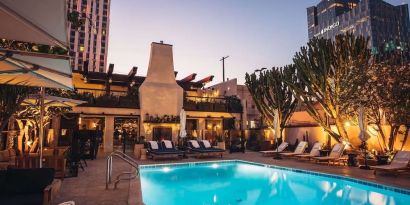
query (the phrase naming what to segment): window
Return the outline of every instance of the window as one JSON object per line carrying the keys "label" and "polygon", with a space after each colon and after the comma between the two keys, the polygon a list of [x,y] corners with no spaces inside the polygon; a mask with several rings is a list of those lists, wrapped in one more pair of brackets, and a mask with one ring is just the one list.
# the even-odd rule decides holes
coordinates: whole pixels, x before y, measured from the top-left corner
{"label": "window", "polygon": [[79,48],[80,52],[83,52],[84,50],[84,46],[80,46]]}

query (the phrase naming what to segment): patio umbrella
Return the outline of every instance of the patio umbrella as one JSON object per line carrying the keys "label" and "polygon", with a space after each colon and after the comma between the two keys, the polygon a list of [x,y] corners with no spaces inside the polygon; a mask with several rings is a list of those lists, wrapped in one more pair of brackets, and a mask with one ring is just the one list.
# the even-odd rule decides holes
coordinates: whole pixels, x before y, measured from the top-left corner
{"label": "patio umbrella", "polygon": [[32,53],[4,51],[0,51],[0,84],[9,84],[26,86],[41,87],[40,96],[39,94],[40,118],[40,128],[39,132],[40,150],[40,169],[42,166],[42,153],[44,133],[44,129],[43,122],[45,105],[45,87],[52,88],[71,89],[73,88],[71,74],[71,70],[68,58],[62,56],[31,54]]}
{"label": "patio umbrella", "polygon": [[[81,104],[86,103],[88,103],[86,101],[76,100],[68,98],[58,97],[57,96],[45,95],[44,98],[44,106],[49,107],[74,107]],[[23,102],[22,105],[37,106],[38,106],[41,98],[41,95],[37,94],[31,94],[33,95],[29,95]]]}
{"label": "patio umbrella", "polygon": [[[365,147],[367,147],[366,142],[370,137],[368,133],[367,132],[367,121],[365,112],[365,108],[362,106],[360,106],[358,112],[358,122],[360,131],[359,133],[359,137]],[[366,169],[370,169],[370,168],[367,164],[367,151],[365,148],[364,153],[364,158],[365,165],[364,165],[359,168]]]}
{"label": "patio umbrella", "polygon": [[183,109],[181,109],[180,116],[180,136],[181,138],[185,138],[187,136],[186,129],[186,111]]}
{"label": "patio umbrella", "polygon": [[[76,100],[73,99],[54,96],[49,95],[41,96],[41,94],[30,94],[22,103],[22,105],[29,106],[36,106],[40,107],[40,112],[42,108],[45,111],[47,107],[74,107],[81,104],[86,103],[86,101]],[[40,119],[40,124],[43,128],[39,128],[44,130],[44,123],[44,119]],[[40,150],[42,150],[42,145],[43,147],[42,141],[44,140],[40,140]],[[42,157],[42,151],[40,151],[41,159]],[[43,104],[41,108],[41,106],[42,102]]]}
{"label": "patio umbrella", "polygon": [[[25,0],[0,0],[0,37],[6,39],[40,44],[52,46],[59,46],[66,49],[68,44],[67,29],[66,0],[33,0],[29,1]],[[72,89],[71,72],[68,58],[54,55],[40,54],[3,50],[0,50],[0,84],[8,84],[30,86],[41,87],[40,100],[40,134],[40,168],[42,165],[42,150],[43,134],[44,100],[45,92],[44,87],[57,88]]]}
{"label": "patio umbrella", "polygon": [[67,89],[73,89],[71,74],[71,70],[68,57],[64,56],[45,54],[36,54],[27,52],[15,51],[0,49],[0,84],[9,84],[25,86],[56,88]]}
{"label": "patio umbrella", "polygon": [[67,34],[67,29],[66,0],[0,0],[0,38],[40,44],[54,46],[59,46],[63,48],[67,48],[68,41]]}
{"label": "patio umbrella", "polygon": [[365,110],[363,106],[362,105],[359,109],[358,120],[360,130],[359,137],[361,140],[362,141],[367,141],[370,137],[368,133],[367,132],[367,121],[365,113]]}

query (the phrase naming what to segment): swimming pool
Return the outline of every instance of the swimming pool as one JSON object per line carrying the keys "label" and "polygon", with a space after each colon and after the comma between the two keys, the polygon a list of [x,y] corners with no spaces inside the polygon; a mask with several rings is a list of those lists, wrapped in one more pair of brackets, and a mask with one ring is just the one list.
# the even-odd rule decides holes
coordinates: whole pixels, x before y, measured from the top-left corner
{"label": "swimming pool", "polygon": [[143,200],[146,205],[206,205],[210,204],[231,205],[253,205],[282,204],[290,205],[295,204],[327,204],[332,205],[343,204],[371,204],[382,205],[386,204],[395,205],[410,205],[410,190],[400,189],[345,177],[295,169],[279,167],[237,160],[228,161],[150,165],[141,166],[140,171]]}

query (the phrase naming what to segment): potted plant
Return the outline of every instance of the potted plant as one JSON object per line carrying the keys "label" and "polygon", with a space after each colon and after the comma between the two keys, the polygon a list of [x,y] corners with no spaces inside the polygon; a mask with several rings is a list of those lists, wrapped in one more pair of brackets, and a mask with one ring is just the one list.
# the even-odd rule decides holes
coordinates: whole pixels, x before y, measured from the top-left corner
{"label": "potted plant", "polygon": [[386,152],[382,154],[376,154],[377,164],[380,165],[384,165],[388,164],[388,162],[394,157],[394,153],[393,151],[390,151]]}

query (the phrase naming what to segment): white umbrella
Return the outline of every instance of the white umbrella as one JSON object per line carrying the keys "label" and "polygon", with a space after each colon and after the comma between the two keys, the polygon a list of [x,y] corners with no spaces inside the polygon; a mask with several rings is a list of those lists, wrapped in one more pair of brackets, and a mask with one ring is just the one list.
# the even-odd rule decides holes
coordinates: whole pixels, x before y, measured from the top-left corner
{"label": "white umbrella", "polygon": [[362,106],[359,107],[358,120],[360,130],[359,137],[362,141],[367,141],[370,137],[368,133],[367,132],[367,121],[364,107]]}
{"label": "white umbrella", "polygon": [[70,64],[68,56],[63,56],[44,54],[38,54],[26,52],[4,50],[0,49],[0,84],[9,84],[25,86],[46,87],[52,88],[73,89]]}
{"label": "white umbrella", "polygon": [[[358,112],[358,121],[360,130],[359,137],[364,144],[364,145],[368,146],[366,144],[366,142],[370,137],[368,133],[367,132],[367,121],[365,112],[365,108],[362,106],[360,106]],[[364,150],[364,158],[365,165],[364,165],[359,168],[366,169],[370,169],[370,168],[367,163],[367,150]]]}
{"label": "white umbrella", "polygon": [[185,138],[187,136],[186,129],[186,111],[183,109],[181,109],[180,116],[180,136],[181,138]]}
{"label": "white umbrella", "polygon": [[41,44],[45,45],[56,46],[67,48],[68,43],[67,30],[68,26],[67,21],[66,9],[67,5],[66,0],[0,0],[0,38]]}
{"label": "white umbrella", "polygon": [[278,109],[275,109],[274,112],[274,126],[273,124],[274,128],[275,140],[277,143],[279,136],[280,138],[280,129],[279,114]]}
{"label": "white umbrella", "polygon": [[[66,48],[68,44],[67,27],[66,0],[0,0],[0,37],[5,39],[12,40],[35,43],[52,46],[58,46]],[[55,55],[28,53],[14,51],[10,52],[3,49],[0,53],[0,84],[9,84],[29,86],[41,87],[40,100],[40,130],[39,134],[40,138],[40,169],[42,166],[42,151],[44,132],[43,127],[45,87],[72,89],[71,72],[68,57],[61,58]]]}
{"label": "white umbrella", "polygon": [[[81,104],[87,103],[86,101],[76,100],[68,98],[58,97],[57,96],[45,95],[44,98],[44,106],[49,107],[74,107]],[[22,103],[22,105],[37,106],[39,105],[41,97],[39,94],[31,94],[33,95],[29,95]]]}

